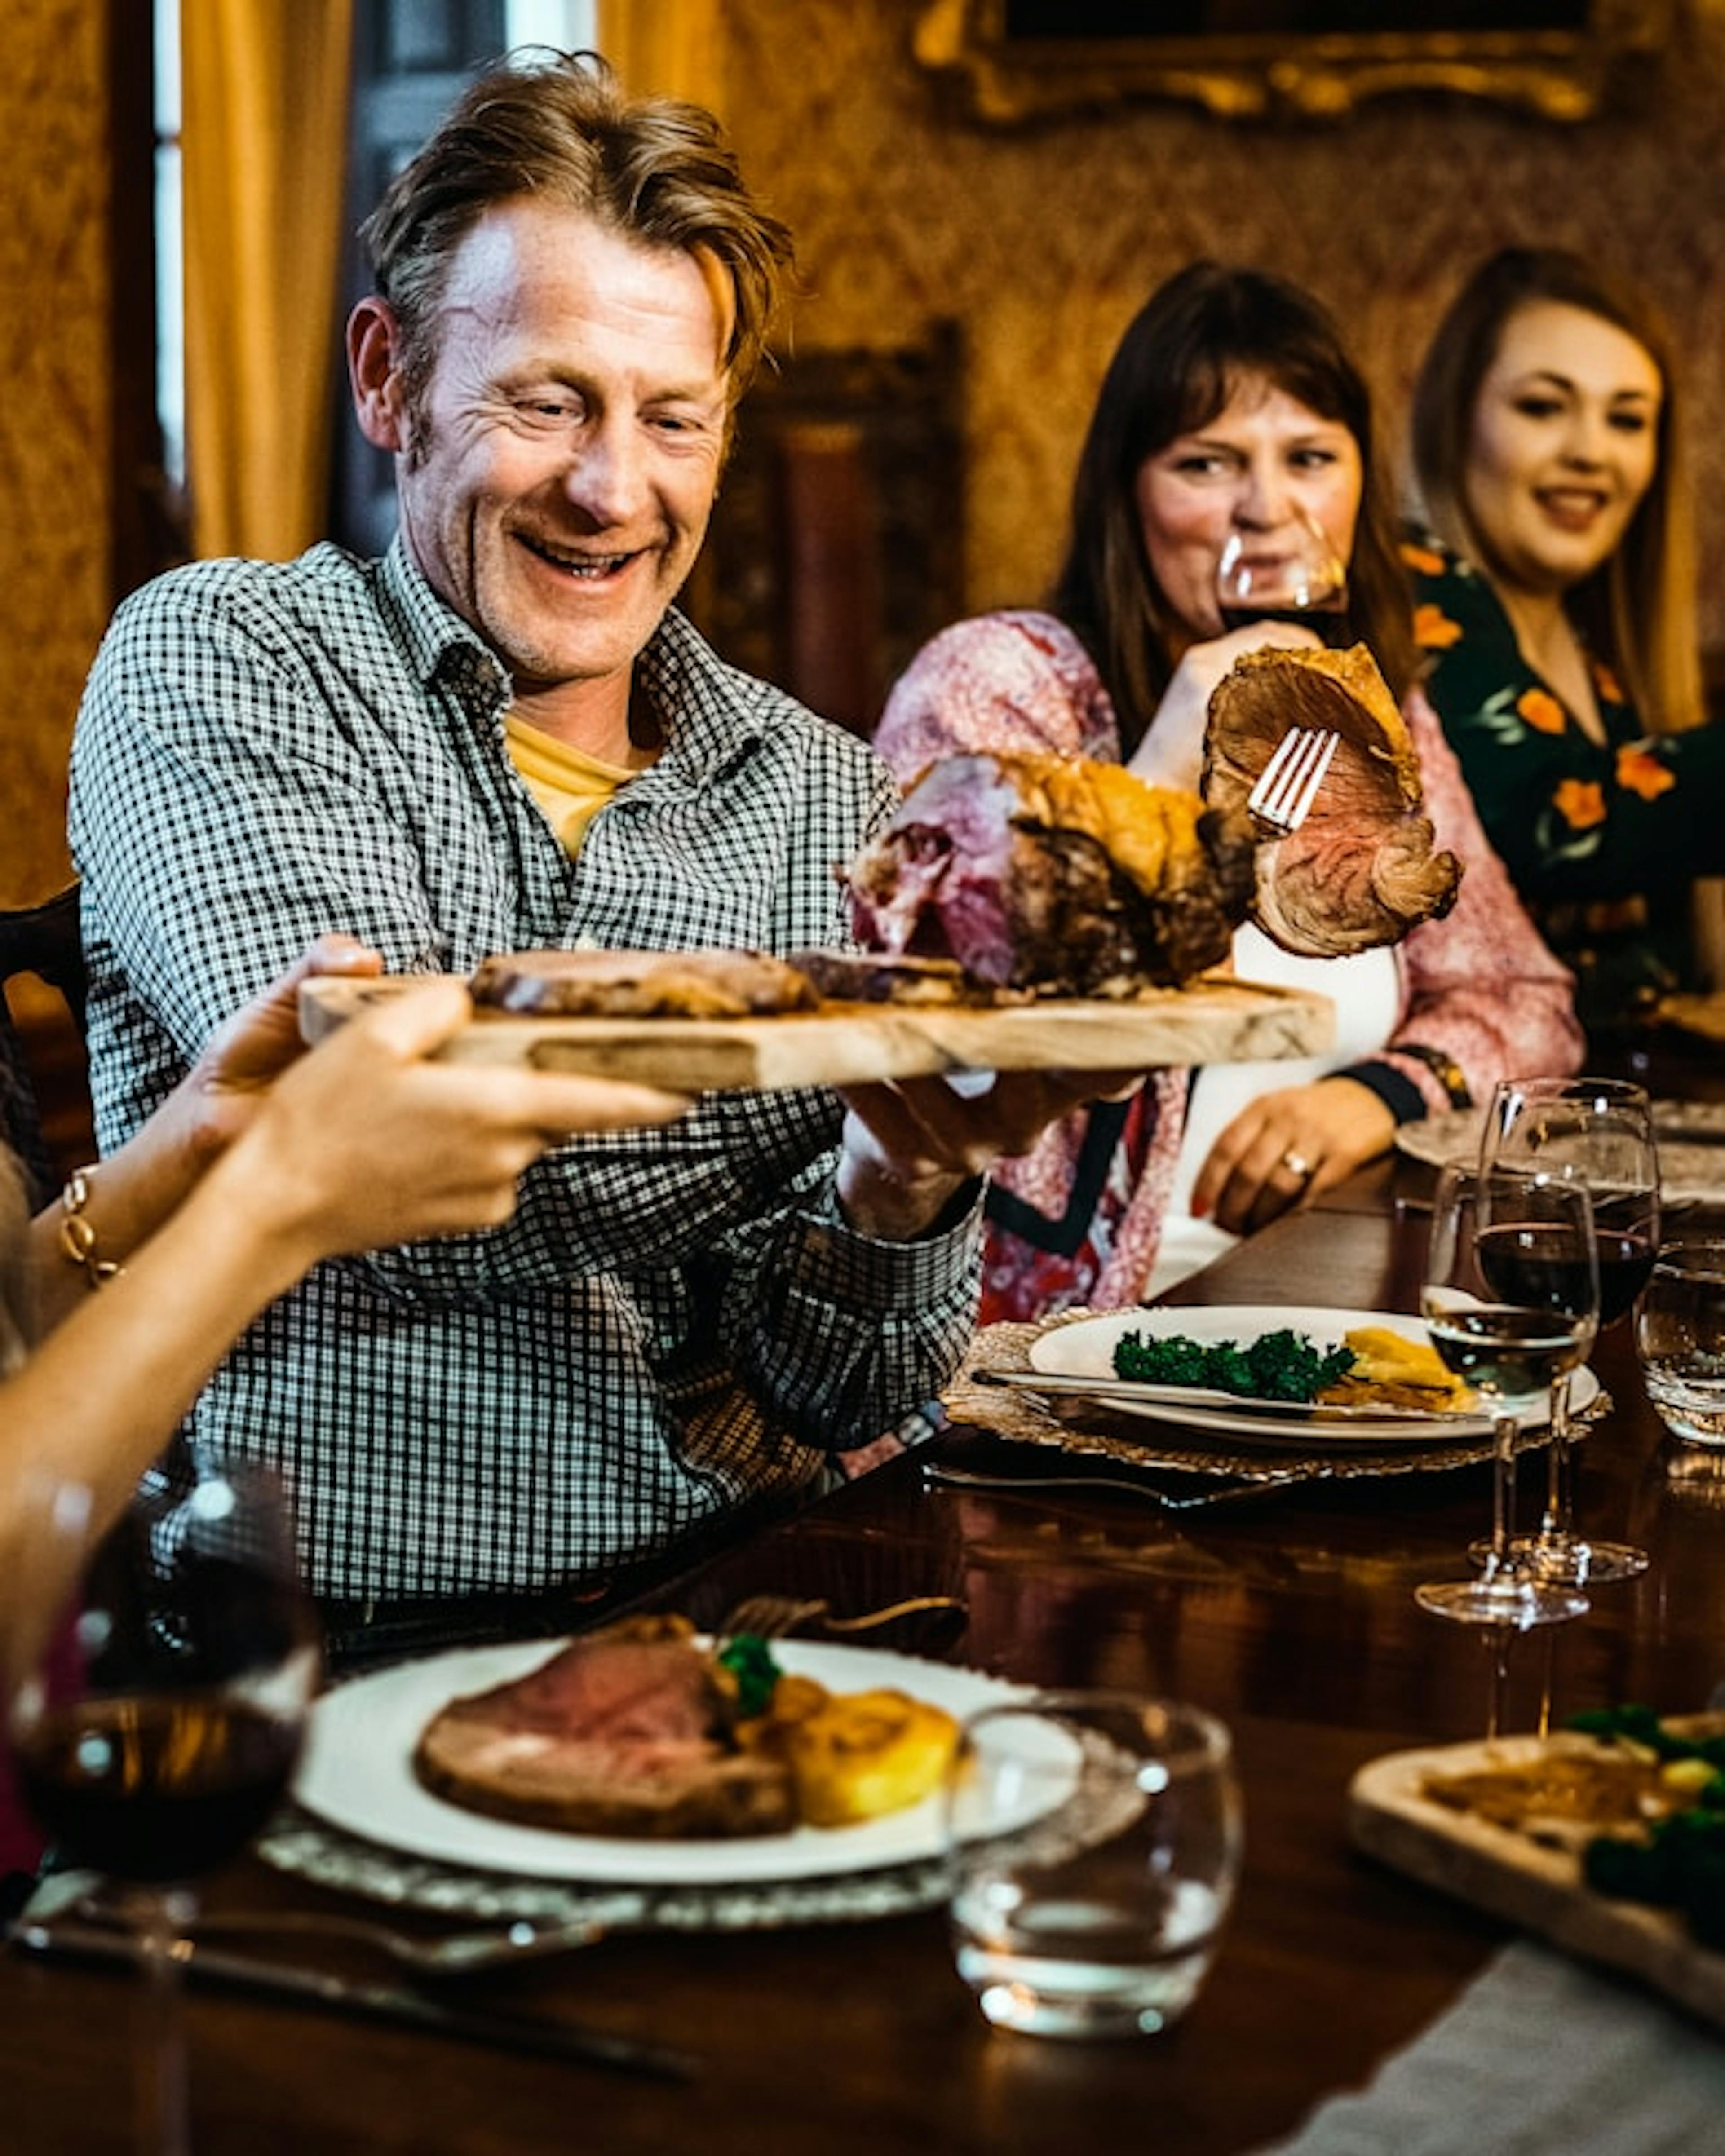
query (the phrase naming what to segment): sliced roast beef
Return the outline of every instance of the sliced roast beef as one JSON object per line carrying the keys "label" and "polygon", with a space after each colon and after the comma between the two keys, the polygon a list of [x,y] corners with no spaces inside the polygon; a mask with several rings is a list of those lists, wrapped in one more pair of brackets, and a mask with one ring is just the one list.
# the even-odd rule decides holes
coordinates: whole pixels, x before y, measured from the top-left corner
{"label": "sliced roast beef", "polygon": [[623,1624],[576,1640],[523,1677],[449,1702],[429,1723],[416,1749],[413,1765],[421,1781],[439,1796],[487,1815],[581,1833],[651,1837],[727,1836],[787,1831],[795,1822],[794,1789],[783,1763],[738,1750],[732,1738],[733,1700],[715,1676],[711,1658],[680,1621],[649,1620]]}
{"label": "sliced roast beef", "polygon": [[953,960],[974,980],[995,987],[1076,996],[1125,996],[1148,985],[1175,985],[1223,961],[1251,896],[1255,838],[1248,819],[1237,808],[1210,813],[1195,796],[1144,785],[1118,767],[1043,755],[958,754],[932,765],[910,789],[888,829],[852,863],[846,876],[854,931],[865,947],[895,956]]}
{"label": "sliced roast beef", "polygon": [[1454,854],[1435,850],[1433,828],[1423,812],[1423,788],[1418,757],[1400,711],[1365,646],[1345,651],[1268,649],[1242,656],[1210,699],[1202,792],[1212,808],[1238,813],[1284,734],[1294,726],[1330,730],[1340,743],[1309,814],[1298,830],[1258,846],[1252,917],[1276,943],[1295,954],[1329,957],[1395,942],[1421,921],[1445,914],[1454,902],[1462,868]]}
{"label": "sliced roast beef", "polygon": [[495,955],[481,962],[470,984],[475,1004],[510,1012],[539,1016],[742,1017],[811,1009],[818,998],[805,975],[776,957],[757,952],[724,949],[683,952],[550,949]]}

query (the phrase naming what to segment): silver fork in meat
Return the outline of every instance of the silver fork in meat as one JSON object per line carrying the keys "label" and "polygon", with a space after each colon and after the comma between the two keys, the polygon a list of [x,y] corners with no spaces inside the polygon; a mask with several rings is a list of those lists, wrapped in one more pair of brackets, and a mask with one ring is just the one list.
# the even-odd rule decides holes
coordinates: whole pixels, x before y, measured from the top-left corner
{"label": "silver fork in meat", "polygon": [[1247,806],[1257,821],[1278,835],[1286,835],[1299,829],[1308,816],[1339,745],[1339,735],[1328,729],[1293,726],[1284,734],[1248,796]]}

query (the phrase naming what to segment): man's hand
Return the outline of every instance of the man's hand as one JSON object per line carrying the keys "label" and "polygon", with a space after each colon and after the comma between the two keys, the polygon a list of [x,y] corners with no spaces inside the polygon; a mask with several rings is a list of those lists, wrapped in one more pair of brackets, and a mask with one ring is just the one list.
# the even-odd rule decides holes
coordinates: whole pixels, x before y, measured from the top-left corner
{"label": "man's hand", "polygon": [[968,1074],[839,1089],[847,1108],[836,1190],[845,1218],[860,1233],[885,1240],[910,1240],[933,1228],[963,1188],[1000,1159],[1028,1151],[1045,1129],[1086,1101],[1128,1097],[1143,1081],[1143,1072],[1038,1071]]}

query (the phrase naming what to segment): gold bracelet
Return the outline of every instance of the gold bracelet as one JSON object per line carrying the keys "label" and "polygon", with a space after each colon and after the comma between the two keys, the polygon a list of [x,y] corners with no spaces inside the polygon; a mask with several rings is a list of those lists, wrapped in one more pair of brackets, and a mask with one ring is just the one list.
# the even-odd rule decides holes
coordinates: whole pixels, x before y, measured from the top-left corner
{"label": "gold bracelet", "polygon": [[64,1188],[61,1199],[62,1217],[59,1225],[59,1241],[66,1258],[85,1271],[93,1291],[122,1272],[122,1265],[99,1255],[97,1235],[84,1212],[91,1194],[91,1168],[74,1169]]}

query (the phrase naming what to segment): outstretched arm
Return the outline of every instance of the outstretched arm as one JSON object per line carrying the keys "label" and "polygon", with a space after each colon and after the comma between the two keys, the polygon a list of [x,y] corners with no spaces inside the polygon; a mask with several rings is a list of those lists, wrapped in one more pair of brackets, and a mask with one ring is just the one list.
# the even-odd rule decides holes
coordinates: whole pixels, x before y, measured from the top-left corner
{"label": "outstretched arm", "polygon": [[[91,1486],[101,1517],[112,1517],[235,1337],[319,1260],[380,1245],[495,1224],[512,1211],[521,1172],[570,1133],[670,1120],[688,1105],[680,1096],[573,1075],[427,1060],[471,1008],[460,983],[439,979],[357,1020],[303,1058],[290,1020],[303,964],[276,983],[225,1031],[156,1117],[94,1175],[88,1217],[102,1254],[123,1267],[97,1291],[59,1248],[54,1208],[37,1225],[56,1325],[34,1357],[0,1389],[0,1580],[29,1484],[44,1475]],[[310,965],[368,958],[343,949],[313,955]]]}

